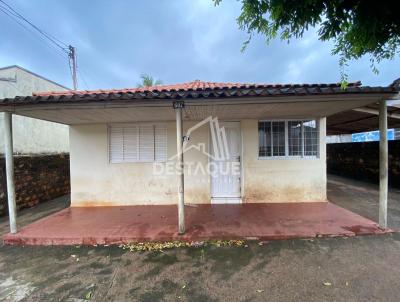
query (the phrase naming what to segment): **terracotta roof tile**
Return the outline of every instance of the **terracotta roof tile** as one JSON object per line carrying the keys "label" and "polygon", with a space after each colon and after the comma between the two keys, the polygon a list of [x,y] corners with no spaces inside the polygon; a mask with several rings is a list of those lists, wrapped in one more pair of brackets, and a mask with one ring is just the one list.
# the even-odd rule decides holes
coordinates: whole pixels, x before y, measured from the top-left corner
{"label": "terracotta roof tile", "polygon": [[[72,90],[68,91],[62,91],[40,92],[33,93],[33,96],[47,96],[54,95],[52,96],[69,95],[87,95],[100,94],[131,93],[133,94],[143,92],[165,92],[188,91],[201,91],[208,90],[235,89],[268,88],[278,88],[282,89],[306,87],[340,87],[340,83],[322,84],[272,84],[238,83],[205,82],[205,81],[196,80],[191,82],[175,84],[151,86],[149,87],[131,88],[113,89],[105,90],[101,89],[97,90],[80,90],[76,91]],[[360,86],[362,82],[349,83],[349,87]]]}
{"label": "terracotta roof tile", "polygon": [[203,99],[257,97],[303,96],[310,95],[358,94],[356,93],[382,93],[394,95],[398,92],[399,88],[394,86],[382,87],[375,87],[361,86],[361,82],[357,82],[349,83],[347,89],[342,89],[340,83],[316,84],[266,84],[244,83],[230,83],[208,82],[197,80],[191,82],[178,84],[152,86],[150,87],[100,90],[90,90],[47,92],[40,92],[36,93],[32,96],[24,96],[0,100],[0,106],[35,104],[53,104],[70,103],[126,101],[144,100],[154,100]]}

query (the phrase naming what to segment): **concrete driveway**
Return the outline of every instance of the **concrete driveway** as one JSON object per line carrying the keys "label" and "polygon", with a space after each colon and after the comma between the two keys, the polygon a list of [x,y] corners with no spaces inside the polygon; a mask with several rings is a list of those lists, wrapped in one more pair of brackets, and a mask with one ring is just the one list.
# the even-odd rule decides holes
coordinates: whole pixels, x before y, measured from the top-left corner
{"label": "concrete driveway", "polygon": [[[20,247],[0,246],[0,300],[13,301],[220,301],[397,301],[400,294],[400,234],[395,234],[346,238],[322,238],[310,240],[291,240],[266,242],[261,245],[255,241],[246,247],[210,247],[177,249],[160,252],[130,252],[117,247]],[[329,186],[329,195],[332,202],[372,219],[377,219],[377,192],[375,186],[331,176]],[[53,203],[48,203],[23,212],[19,221],[24,224],[69,205],[66,198]],[[400,192],[391,190],[389,205],[389,227],[399,228],[400,208]],[[0,232],[6,232],[6,223],[3,218],[0,222]]]}

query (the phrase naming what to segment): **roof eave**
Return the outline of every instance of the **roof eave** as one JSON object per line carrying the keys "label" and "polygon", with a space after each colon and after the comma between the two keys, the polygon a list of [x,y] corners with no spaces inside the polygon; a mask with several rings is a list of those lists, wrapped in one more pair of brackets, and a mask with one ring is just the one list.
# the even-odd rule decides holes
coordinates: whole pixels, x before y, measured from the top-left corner
{"label": "roof eave", "polygon": [[359,95],[385,95],[388,99],[395,98],[398,94],[398,90],[394,87],[351,87],[344,90],[338,87],[330,87],[292,88],[254,89],[234,89],[206,90],[199,91],[195,90],[181,91],[156,92],[145,91],[147,92],[125,93],[84,94],[68,95],[32,96],[28,96],[4,99],[0,101],[0,107],[32,105],[39,104],[73,104],[96,102],[104,103],[111,102],[136,102],[140,101],[153,102],[182,100],[189,101],[193,100],[208,101],[217,99],[234,100],[246,98],[274,98],[321,97]]}

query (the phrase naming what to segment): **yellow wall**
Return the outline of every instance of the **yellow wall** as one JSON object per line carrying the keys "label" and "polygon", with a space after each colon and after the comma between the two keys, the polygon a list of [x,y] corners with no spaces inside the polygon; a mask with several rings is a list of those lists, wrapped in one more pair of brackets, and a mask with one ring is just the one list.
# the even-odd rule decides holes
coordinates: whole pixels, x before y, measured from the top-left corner
{"label": "yellow wall", "polygon": [[[70,126],[71,189],[71,200],[72,206],[101,206],[149,204],[177,204],[177,176],[160,175],[154,176],[152,163],[128,163],[110,164],[108,158],[107,124],[97,124],[95,125]],[[241,120],[243,149],[243,159],[242,190],[243,202],[285,202],[326,201],[325,134],[325,119],[321,119],[320,124],[321,145],[320,150],[320,159],[292,160],[258,160],[258,129],[257,120]],[[185,203],[210,203],[210,180],[206,174],[190,175],[186,172],[185,179]],[[209,130],[205,126],[193,132],[190,138],[190,144],[204,143],[206,152],[209,147]],[[168,127],[168,158],[173,157],[176,152],[176,131],[174,122],[169,122]],[[208,163],[208,156],[194,149],[184,154],[185,162],[195,164],[200,161],[204,166]],[[184,133],[196,122],[184,122]],[[170,164],[176,162],[174,157],[167,162]]]}
{"label": "yellow wall", "polygon": [[297,202],[320,201],[326,201],[326,146],[325,142],[326,132],[326,119],[320,119],[320,157],[317,159],[258,159],[258,120],[242,120],[243,153],[243,202]]}
{"label": "yellow wall", "polygon": [[[145,204],[175,204],[177,199],[177,180],[176,176],[160,175],[154,176],[153,169],[153,163],[109,163],[108,154],[107,124],[97,124],[95,125],[70,126],[70,150],[71,172],[71,202],[73,206],[118,205]],[[186,186],[185,191],[186,203],[209,203],[209,179],[205,176],[186,175],[185,182]],[[167,157],[173,157],[176,152],[176,132],[175,123],[167,123],[168,148]],[[207,156],[192,149],[184,155],[186,162],[194,161],[206,164],[208,160]],[[205,142],[208,150],[208,129],[200,128],[191,136],[190,143]],[[186,121],[184,131],[193,124]],[[173,164],[177,160],[173,158],[167,162]]]}

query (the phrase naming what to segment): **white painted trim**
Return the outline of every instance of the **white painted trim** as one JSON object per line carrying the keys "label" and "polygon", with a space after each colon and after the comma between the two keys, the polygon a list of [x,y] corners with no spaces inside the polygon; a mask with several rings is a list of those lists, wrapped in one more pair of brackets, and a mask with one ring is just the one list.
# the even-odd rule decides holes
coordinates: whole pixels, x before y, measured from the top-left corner
{"label": "white painted trim", "polygon": [[301,157],[299,156],[271,156],[269,157],[258,157],[258,160],[317,160],[320,158],[315,156],[314,157],[310,156]]}
{"label": "white painted trim", "polygon": [[242,202],[242,198],[240,197],[236,198],[232,198],[216,197],[212,197],[211,200],[211,204],[241,204]]}
{"label": "white painted trim", "polygon": [[[220,122],[220,126],[226,123],[232,122],[233,123],[237,123],[239,124],[240,146],[241,150],[240,155],[240,192],[239,197],[235,198],[229,197],[231,198],[219,197],[213,197],[211,193],[212,179],[211,175],[209,176],[210,182],[210,200],[211,204],[225,203],[229,203],[227,202],[213,202],[216,200],[235,200],[239,199],[239,204],[242,203],[242,199],[244,195],[244,177],[243,156],[244,156],[243,149],[244,151],[243,145],[242,124],[242,120],[221,120],[223,121],[218,121]],[[208,153],[211,154],[211,138],[209,135]],[[209,158],[208,157],[209,164],[211,159]],[[209,134],[210,132],[210,128],[208,132]]]}
{"label": "white painted trim", "polygon": [[[285,122],[285,156],[273,156],[275,155],[267,156],[258,156],[258,160],[315,160],[320,159],[320,145],[321,139],[319,118],[313,118],[307,117],[309,118],[275,119],[266,119],[258,120],[257,125],[257,132],[258,130],[258,122]],[[315,121],[318,132],[318,155],[314,156],[307,155],[299,156],[291,156],[287,154],[289,154],[288,133],[288,121],[300,121],[304,122],[306,120],[310,120]],[[305,152],[304,145],[304,128],[302,122],[301,130],[301,134],[302,154],[306,153]],[[271,126],[271,154],[273,154],[273,149],[272,128],[272,124]],[[259,147],[260,141],[258,141],[258,151]]]}

